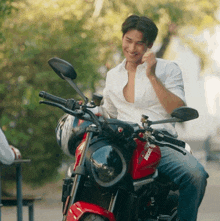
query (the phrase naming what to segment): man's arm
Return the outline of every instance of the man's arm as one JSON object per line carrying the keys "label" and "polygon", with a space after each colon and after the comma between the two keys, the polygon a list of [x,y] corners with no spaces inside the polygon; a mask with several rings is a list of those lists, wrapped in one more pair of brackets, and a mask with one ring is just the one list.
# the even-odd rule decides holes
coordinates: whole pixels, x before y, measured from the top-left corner
{"label": "man's arm", "polygon": [[4,164],[12,164],[15,158],[15,154],[14,153],[10,147],[4,134],[0,128],[0,161]]}
{"label": "man's arm", "polygon": [[185,105],[184,101],[166,88],[165,87],[155,74],[155,72],[157,61],[155,56],[153,52],[149,51],[143,56],[142,62],[146,62],[147,63],[147,67],[146,74],[153,87],[156,94],[162,106],[163,106],[167,113],[171,114],[173,110],[177,108]]}
{"label": "man's arm", "polygon": [[8,144],[8,142],[4,134],[0,128],[0,163],[1,161],[4,165],[5,164],[9,165],[13,163],[15,159],[19,159],[21,158],[21,154],[19,150],[16,148]]}
{"label": "man's arm", "polygon": [[164,87],[164,86],[159,80],[156,76],[150,76],[149,79],[159,100],[162,106],[163,106],[167,113],[171,114],[173,110],[179,107],[184,106],[185,106],[185,103],[177,96]]}

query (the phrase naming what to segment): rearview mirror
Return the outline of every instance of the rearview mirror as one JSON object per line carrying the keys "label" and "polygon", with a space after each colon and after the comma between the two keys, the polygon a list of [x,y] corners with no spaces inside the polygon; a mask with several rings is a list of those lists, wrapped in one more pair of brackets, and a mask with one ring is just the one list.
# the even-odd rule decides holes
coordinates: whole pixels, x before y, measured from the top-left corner
{"label": "rearview mirror", "polygon": [[181,107],[176,109],[171,113],[171,115],[172,117],[180,119],[183,121],[187,121],[198,118],[199,116],[198,111],[192,108],[184,106]]}
{"label": "rearview mirror", "polygon": [[51,58],[48,62],[51,67],[60,78],[64,79],[63,75],[64,76],[67,77],[73,80],[74,79],[78,76],[77,75],[72,65],[66,61],[59,58],[53,57],[55,58]]}
{"label": "rearview mirror", "polygon": [[148,121],[148,125],[150,126],[150,125],[166,123],[177,122],[183,122],[198,118],[199,116],[198,111],[194,109],[189,107],[184,106],[179,108],[178,108],[174,110],[171,114],[171,117],[173,118],[167,119],[156,121]]}
{"label": "rearview mirror", "polygon": [[64,80],[66,80],[76,91],[83,99],[85,102],[86,105],[88,102],[88,98],[86,97],[85,96],[77,86],[72,80],[76,78],[77,76],[77,75],[72,65],[66,61],[59,58],[53,57],[55,58],[51,58],[48,62],[51,67],[55,72],[58,76]]}

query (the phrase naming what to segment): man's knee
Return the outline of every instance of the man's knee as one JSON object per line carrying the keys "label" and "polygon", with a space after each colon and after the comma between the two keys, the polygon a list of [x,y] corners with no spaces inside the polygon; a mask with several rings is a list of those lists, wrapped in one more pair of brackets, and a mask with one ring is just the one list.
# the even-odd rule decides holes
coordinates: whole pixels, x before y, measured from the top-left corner
{"label": "man's knee", "polygon": [[199,163],[195,166],[197,167],[190,168],[188,172],[190,174],[188,174],[191,178],[191,182],[193,182],[196,186],[198,185],[202,185],[202,186],[206,185],[207,181],[207,179],[209,176],[207,172],[205,170],[203,166]]}

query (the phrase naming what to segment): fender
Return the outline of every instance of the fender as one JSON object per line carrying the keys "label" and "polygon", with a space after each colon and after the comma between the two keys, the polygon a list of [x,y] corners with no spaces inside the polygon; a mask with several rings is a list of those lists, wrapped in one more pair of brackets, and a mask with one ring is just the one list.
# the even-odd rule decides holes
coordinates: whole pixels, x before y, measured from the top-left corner
{"label": "fender", "polygon": [[75,203],[70,207],[70,208],[67,214],[67,220],[65,221],[79,221],[83,214],[88,213],[92,213],[100,215],[105,217],[110,221],[116,221],[116,220],[113,213],[97,205],[85,202],[80,201]]}

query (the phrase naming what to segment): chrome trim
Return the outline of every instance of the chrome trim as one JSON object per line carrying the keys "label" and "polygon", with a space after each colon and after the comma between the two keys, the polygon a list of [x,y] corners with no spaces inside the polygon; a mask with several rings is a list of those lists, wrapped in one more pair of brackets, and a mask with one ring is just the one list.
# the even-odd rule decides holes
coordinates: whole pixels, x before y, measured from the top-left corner
{"label": "chrome trim", "polygon": [[112,194],[112,195],[109,207],[108,211],[113,212],[115,205],[118,194],[118,190],[116,193],[117,194]]}
{"label": "chrome trim", "polygon": [[134,190],[136,191],[137,190],[144,185],[148,184],[154,181],[156,177],[157,179],[158,175],[158,171],[157,169],[151,178],[147,178],[144,180],[133,181]]}
{"label": "chrome trim", "polygon": [[177,214],[177,210],[171,215],[173,216],[167,215],[159,215],[157,218],[157,220],[166,221],[172,221],[173,219]]}

